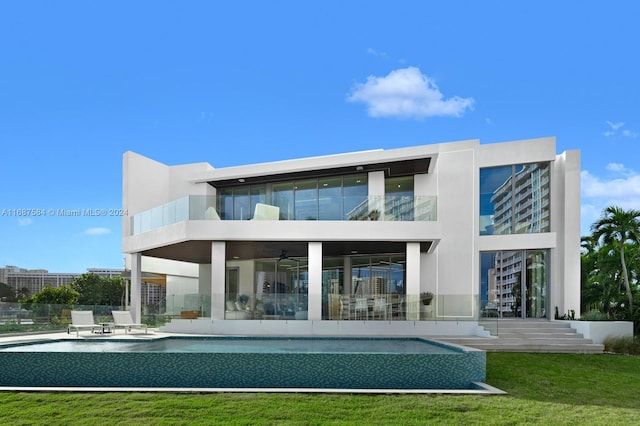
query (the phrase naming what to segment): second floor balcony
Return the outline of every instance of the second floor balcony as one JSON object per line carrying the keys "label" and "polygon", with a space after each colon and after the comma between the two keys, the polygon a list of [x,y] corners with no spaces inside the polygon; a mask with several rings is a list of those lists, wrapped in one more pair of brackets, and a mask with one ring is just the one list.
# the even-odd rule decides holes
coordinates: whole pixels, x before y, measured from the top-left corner
{"label": "second floor balcony", "polygon": [[169,202],[131,216],[131,236],[184,221],[199,220],[273,220],[340,221],[437,221],[437,196],[374,196],[340,197],[304,201],[286,200],[275,205],[260,202],[235,206],[232,212],[218,207],[217,196],[190,195]]}

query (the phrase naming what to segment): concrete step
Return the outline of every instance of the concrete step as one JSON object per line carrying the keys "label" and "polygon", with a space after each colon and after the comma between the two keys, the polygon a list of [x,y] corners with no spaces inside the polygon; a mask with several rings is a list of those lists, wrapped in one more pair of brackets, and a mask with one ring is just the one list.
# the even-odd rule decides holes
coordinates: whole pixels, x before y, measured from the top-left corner
{"label": "concrete step", "polygon": [[438,339],[447,342],[475,348],[491,352],[534,352],[557,353],[602,353],[604,350],[604,345],[591,343],[590,339],[530,339],[532,340],[518,339],[482,338],[466,337],[453,337]]}
{"label": "concrete step", "polygon": [[604,346],[599,344],[579,344],[575,345],[565,344],[557,344],[556,343],[547,345],[541,344],[526,344],[504,345],[484,345],[470,346],[472,347],[490,352],[517,352],[550,353],[571,353],[594,354],[602,354],[604,350]]}
{"label": "concrete step", "polygon": [[452,338],[445,341],[488,351],[521,352],[544,352],[567,353],[601,353],[605,350],[603,345],[595,344],[571,327],[569,322],[559,321],[508,319],[483,320],[478,323],[491,333],[491,338],[474,337]]}
{"label": "concrete step", "polygon": [[541,331],[537,330],[534,332],[523,332],[519,331],[509,332],[505,332],[499,333],[499,337],[504,338],[540,337],[559,338],[581,338],[585,337],[580,333],[578,333],[574,330],[565,332],[559,332],[555,330],[547,331]]}

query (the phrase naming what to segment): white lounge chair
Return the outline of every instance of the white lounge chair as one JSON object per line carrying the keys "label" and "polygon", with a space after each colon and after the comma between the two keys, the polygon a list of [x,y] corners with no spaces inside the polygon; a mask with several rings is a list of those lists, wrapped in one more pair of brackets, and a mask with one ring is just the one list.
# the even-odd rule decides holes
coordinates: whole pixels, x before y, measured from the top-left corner
{"label": "white lounge chair", "polygon": [[208,207],[205,211],[204,215],[204,219],[209,220],[220,220],[220,217],[214,207]]}
{"label": "white lounge chair", "polygon": [[254,213],[252,220],[279,220],[280,207],[279,207],[261,203],[256,203]]}
{"label": "white lounge chair", "polygon": [[134,323],[130,311],[112,311],[112,315],[114,320],[114,328],[122,327],[125,331],[125,334],[132,329],[140,329],[144,328],[145,334],[149,333],[148,332],[147,325],[140,323]]}
{"label": "white lounge chair", "polygon": [[97,324],[94,322],[93,313],[92,311],[76,311],[72,310],[71,315],[72,323],[68,325],[67,332],[69,334],[71,329],[75,329],[77,337],[79,337],[79,331],[83,329],[91,330],[92,333],[97,331],[99,332],[103,332],[104,328],[102,324]]}

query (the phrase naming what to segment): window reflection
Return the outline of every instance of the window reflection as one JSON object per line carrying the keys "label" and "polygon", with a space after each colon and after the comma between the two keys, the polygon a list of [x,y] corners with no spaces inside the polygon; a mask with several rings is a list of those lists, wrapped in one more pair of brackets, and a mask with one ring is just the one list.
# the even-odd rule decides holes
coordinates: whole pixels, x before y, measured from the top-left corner
{"label": "window reflection", "polygon": [[480,204],[480,235],[497,235],[517,233],[529,233],[550,232],[550,171],[549,162],[487,168],[480,169],[480,186],[479,190]]}
{"label": "window reflection", "polygon": [[404,284],[406,274],[404,253],[394,254],[356,256],[337,258],[323,258],[323,281],[322,285],[323,301],[323,319],[338,320],[353,320],[358,319],[381,320],[404,319],[406,314],[405,288]]}
{"label": "window reflection", "polygon": [[481,315],[486,317],[547,318],[547,298],[548,276],[547,266],[548,250],[529,250],[527,251],[506,251],[484,252],[480,254],[480,285]]}
{"label": "window reflection", "polygon": [[316,178],[312,180],[300,181],[296,181],[294,185],[295,195],[294,193],[295,203],[295,220],[318,220],[318,192],[317,188],[318,182]]}
{"label": "window reflection", "polygon": [[412,221],[414,216],[414,176],[402,176],[404,177],[388,178],[385,179],[385,210],[384,214],[385,220],[389,220]]}

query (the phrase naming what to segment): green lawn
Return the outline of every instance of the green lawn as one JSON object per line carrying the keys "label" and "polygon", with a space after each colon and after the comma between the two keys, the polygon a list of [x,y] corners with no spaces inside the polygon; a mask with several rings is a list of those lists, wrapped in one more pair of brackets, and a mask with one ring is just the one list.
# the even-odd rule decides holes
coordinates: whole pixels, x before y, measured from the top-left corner
{"label": "green lawn", "polygon": [[0,423],[14,425],[97,425],[266,424],[289,425],[344,424],[407,425],[442,424],[487,424],[508,425],[525,424],[582,425],[586,424],[619,425],[640,424],[640,357],[608,355],[523,354],[487,353],[487,383],[508,392],[506,396],[389,395],[315,394],[236,394],[88,393],[0,393]]}

